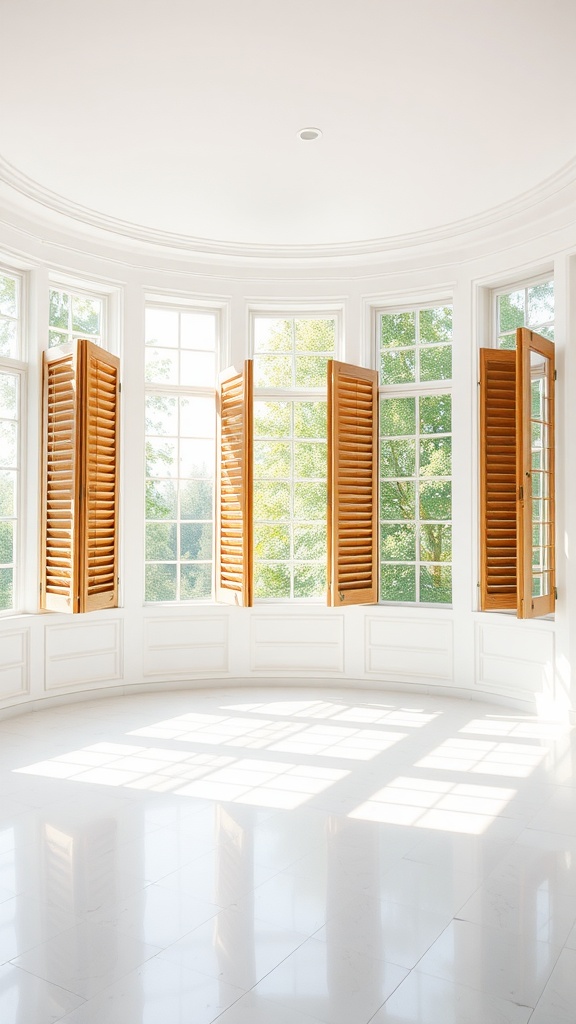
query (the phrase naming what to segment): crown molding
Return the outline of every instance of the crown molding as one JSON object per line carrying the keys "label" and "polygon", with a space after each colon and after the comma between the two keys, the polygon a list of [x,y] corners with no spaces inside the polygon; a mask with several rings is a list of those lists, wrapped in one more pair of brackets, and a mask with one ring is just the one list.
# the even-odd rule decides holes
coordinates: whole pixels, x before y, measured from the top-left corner
{"label": "crown molding", "polygon": [[74,222],[83,228],[91,228],[113,239],[166,251],[185,253],[189,256],[254,261],[325,261],[395,255],[411,255],[417,250],[454,248],[455,244],[468,242],[483,234],[498,234],[529,218],[538,219],[552,212],[559,206],[576,198],[576,158],[536,186],[511,200],[491,208],[479,214],[427,230],[383,238],[364,239],[352,242],[307,244],[265,244],[200,238],[162,230],[112,217],[67,199],[30,178],[0,156],[0,183],[17,193],[29,204],[35,204],[51,214]]}

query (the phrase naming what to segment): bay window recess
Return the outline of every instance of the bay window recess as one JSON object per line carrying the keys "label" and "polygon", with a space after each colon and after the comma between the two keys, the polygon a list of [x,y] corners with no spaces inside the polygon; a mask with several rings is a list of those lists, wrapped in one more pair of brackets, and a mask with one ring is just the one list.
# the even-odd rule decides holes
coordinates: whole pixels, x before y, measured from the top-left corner
{"label": "bay window recess", "polygon": [[40,605],[42,609],[74,613],[118,607],[118,585],[119,359],[86,339],[79,339],[71,346],[50,349],[43,357],[43,444]]}
{"label": "bay window recess", "polygon": [[480,349],[480,602],[482,610],[516,610],[518,618],[538,617],[553,612],[555,603],[555,560],[554,537],[555,513],[554,424],[554,345],[550,340],[524,327],[516,330],[516,349]]}

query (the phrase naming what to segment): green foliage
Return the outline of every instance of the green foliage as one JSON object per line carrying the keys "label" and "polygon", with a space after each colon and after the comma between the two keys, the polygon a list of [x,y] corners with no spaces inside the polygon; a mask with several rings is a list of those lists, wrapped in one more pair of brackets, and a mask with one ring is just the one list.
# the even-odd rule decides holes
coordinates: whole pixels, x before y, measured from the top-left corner
{"label": "green foliage", "polygon": [[297,355],[295,362],[295,385],[302,388],[311,387],[322,387],[326,386],[327,378],[327,360],[325,356]]}
{"label": "green foliage", "polygon": [[0,421],[0,465],[7,468],[15,468],[17,461],[17,424],[14,422]]}
{"label": "green foliage", "polygon": [[70,297],[67,293],[56,290],[50,290],[49,297],[49,326],[52,327],[67,329],[69,328],[70,302]]}
{"label": "green foliage", "polygon": [[145,573],[145,600],[153,602],[171,601],[175,601],[177,596],[176,575],[176,564],[167,564],[157,563],[146,565]]}
{"label": "green foliage", "polygon": [[318,598],[324,596],[326,592],[326,568],[323,563],[322,565],[306,565],[294,567],[294,598]]}
{"label": "green foliage", "polygon": [[101,319],[102,301],[99,299],[77,296],[72,296],[72,330],[76,333],[80,333],[93,336],[100,335],[101,329]]}
{"label": "green foliage", "polygon": [[14,605],[14,570],[11,568],[0,568],[0,610],[5,611],[13,609]]}
{"label": "green foliage", "polygon": [[146,475],[149,477],[176,476],[176,445],[174,440],[149,438],[145,442],[146,470]]}
{"label": "green foliage", "polygon": [[516,330],[516,328],[525,326],[525,302],[524,289],[518,291],[498,296],[498,307],[499,333],[503,333]]}
{"label": "green foliage", "polygon": [[452,378],[452,347],[449,345],[420,350],[420,381],[448,380]]}
{"label": "green foliage", "polygon": [[400,313],[391,313],[382,315],[381,320],[381,346],[384,348],[397,347],[407,347],[416,345],[415,313],[411,312],[402,312]]}
{"label": "green foliage", "polygon": [[176,524],[172,523],[153,522],[146,525],[146,559],[149,561],[167,561],[176,559],[177,551]]}
{"label": "green foliage", "polygon": [[552,280],[531,286],[527,290],[527,323],[531,328],[536,329],[541,333],[539,325],[543,324],[554,319],[555,311],[554,282],[555,281]]}
{"label": "green foliage", "polygon": [[420,413],[420,432],[423,434],[440,433],[451,433],[451,396],[447,394],[433,396],[422,396],[419,401]]}
{"label": "green foliage", "polygon": [[16,512],[16,474],[14,471],[2,470],[0,473],[0,517],[9,519],[14,517]]}
{"label": "green foliage", "polygon": [[254,481],[254,520],[289,520],[291,513],[291,488],[289,483],[280,481]]}
{"label": "green foliage", "polygon": [[390,439],[381,441],[380,448],[380,472],[382,477],[413,477],[416,469],[416,445],[415,440],[395,440]]}
{"label": "green foliage", "polygon": [[451,520],[451,483],[447,481],[440,481],[432,479],[420,483],[419,487],[420,505],[420,519],[425,520]]}
{"label": "green foliage", "polygon": [[146,518],[149,520],[175,519],[177,515],[177,491],[175,482],[171,480],[151,480],[146,482]]}
{"label": "green foliage", "polygon": [[180,524],[180,560],[185,561],[211,561],[213,549],[213,534],[212,523],[200,522],[188,522]]}
{"label": "green foliage", "polygon": [[382,524],[380,530],[380,556],[383,561],[413,561],[416,557],[416,529],[415,525],[399,524]]}
{"label": "green foliage", "polygon": [[301,525],[295,524],[293,528],[294,558],[297,560],[302,560],[311,561],[316,560],[321,561],[326,559],[326,530],[323,524],[315,526],[311,524]]}
{"label": "green foliage", "polygon": [[2,371],[0,374],[0,417],[6,419],[16,419],[18,408],[18,386],[19,380],[17,375],[12,373]]}
{"label": "green foliage", "polygon": [[177,352],[159,348],[147,348],[145,352],[145,381],[148,383],[170,383],[174,384],[178,382],[178,356]]}
{"label": "green foliage", "polygon": [[420,529],[420,561],[445,562],[451,561],[452,553],[452,531],[451,526],[441,523],[422,523]]}
{"label": "green foliage", "polygon": [[292,359],[290,355],[263,354],[254,357],[254,383],[255,387],[289,388],[293,381],[293,372]]}
{"label": "green foliage", "polygon": [[424,603],[451,603],[452,597],[452,574],[450,566],[421,566],[420,571],[420,601]]}
{"label": "green foliage", "polygon": [[388,385],[414,382],[416,378],[416,354],[415,349],[401,351],[383,351],[381,354],[381,383]]}
{"label": "green foliage", "polygon": [[320,401],[301,402],[297,400],[294,404],[294,436],[298,439],[310,438],[321,439],[326,439],[327,433],[327,407],[326,402]]}
{"label": "green foliage", "polygon": [[416,430],[416,399],[412,397],[399,397],[395,398],[385,398],[380,403],[380,437],[399,436],[413,436]]}
{"label": "green foliage", "polygon": [[291,475],[291,447],[289,443],[281,441],[265,441],[255,440],[254,445],[254,479],[271,478],[281,478],[288,479]]}
{"label": "green foliage", "polygon": [[451,463],[452,441],[451,437],[441,437],[437,438],[425,438],[420,441],[420,476],[433,477],[451,476]]}
{"label": "green foliage", "polygon": [[293,487],[294,501],[294,508],[293,512],[295,520],[320,521],[325,522],[327,514],[327,495],[326,484],[322,483],[295,482]]}
{"label": "green foliage", "polygon": [[291,530],[289,525],[259,523],[254,525],[254,552],[256,561],[267,560],[288,560],[290,556],[290,542]]}
{"label": "green foliage", "polygon": [[416,602],[416,588],[415,565],[390,565],[382,564],[381,569],[381,576],[380,593],[382,601],[403,602]]}
{"label": "green foliage", "polygon": [[14,522],[0,521],[0,564],[7,565],[11,565],[14,559]]}
{"label": "green foliage", "polygon": [[257,563],[254,570],[254,589],[256,598],[289,598],[291,594],[291,579],[289,566],[284,563],[275,564]]}
{"label": "green foliage", "polygon": [[0,316],[16,317],[18,313],[18,296],[17,279],[1,274],[0,275]]}
{"label": "green foliage", "polygon": [[297,318],[294,323],[295,348],[297,352],[321,352],[328,356],[333,354],[335,350],[335,335],[336,321],[331,318],[322,319],[314,318]]}
{"label": "green foliage", "polygon": [[147,394],[145,405],[145,429],[147,434],[165,436],[176,436],[178,432],[178,406],[176,396]]}
{"label": "green foliage", "polygon": [[316,478],[325,479],[327,470],[327,446],[325,442],[309,441],[294,443],[294,473],[296,478]]}
{"label": "green foliage", "polygon": [[419,311],[419,331],[421,344],[434,344],[451,343],[453,330],[453,313],[451,305],[446,307],[433,307]]}
{"label": "green foliage", "polygon": [[380,486],[380,511],[381,519],[394,521],[415,520],[415,483],[411,481],[383,481]]}
{"label": "green foliage", "polygon": [[272,402],[254,401],[254,437],[275,439],[289,437],[291,433],[291,403],[286,401],[278,402]]}
{"label": "green foliage", "polygon": [[190,563],[180,565],[180,594],[181,600],[209,600],[212,596],[212,567],[210,563]]}

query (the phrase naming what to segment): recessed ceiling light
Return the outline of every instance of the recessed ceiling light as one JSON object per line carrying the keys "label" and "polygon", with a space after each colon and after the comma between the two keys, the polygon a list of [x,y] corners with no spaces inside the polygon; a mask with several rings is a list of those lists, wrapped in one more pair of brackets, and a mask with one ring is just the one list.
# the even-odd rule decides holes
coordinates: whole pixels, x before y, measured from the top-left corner
{"label": "recessed ceiling light", "polygon": [[306,141],[312,141],[317,139],[321,137],[322,133],[320,129],[313,127],[302,128],[298,133],[298,136],[301,140]]}

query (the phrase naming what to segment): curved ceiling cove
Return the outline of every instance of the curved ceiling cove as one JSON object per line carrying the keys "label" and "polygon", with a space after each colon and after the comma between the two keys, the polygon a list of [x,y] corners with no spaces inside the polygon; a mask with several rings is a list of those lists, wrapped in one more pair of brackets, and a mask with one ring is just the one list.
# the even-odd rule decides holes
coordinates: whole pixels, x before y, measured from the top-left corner
{"label": "curved ceiling cove", "polygon": [[[156,243],[175,241],[216,252],[274,253],[368,251],[405,236],[437,234],[492,217],[558,189],[576,177],[576,66],[573,56],[576,14],[574,0],[434,0],[289,0],[102,0],[93,4],[67,0],[6,0],[3,6],[3,56],[0,65],[0,178],[18,201],[32,201],[93,226]],[[313,125],[322,134],[312,142],[300,138],[301,128]]]}

